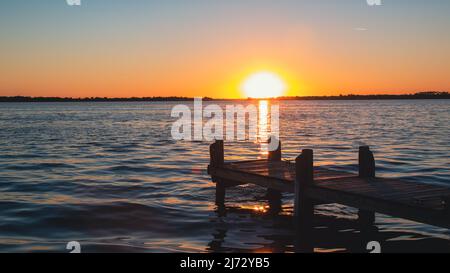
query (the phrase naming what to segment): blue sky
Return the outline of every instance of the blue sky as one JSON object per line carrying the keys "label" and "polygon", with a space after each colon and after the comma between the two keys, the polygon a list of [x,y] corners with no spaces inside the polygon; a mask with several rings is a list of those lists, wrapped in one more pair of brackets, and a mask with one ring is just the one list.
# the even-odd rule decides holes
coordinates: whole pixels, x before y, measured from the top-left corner
{"label": "blue sky", "polygon": [[[202,95],[215,87],[221,95],[229,91],[232,97],[237,95],[231,83],[237,82],[243,73],[260,67],[280,71],[293,80],[291,94],[325,94],[346,91],[368,93],[417,91],[425,89],[449,90],[450,85],[447,75],[450,70],[450,0],[384,0],[382,6],[369,6],[365,0],[276,0],[234,0],[220,1],[198,0],[169,0],[159,1],[137,0],[83,0],[80,7],[69,7],[64,0],[0,0],[0,71],[5,77],[0,78],[0,95],[25,94],[59,95],[63,88],[68,95],[119,95],[122,89],[131,88],[138,95],[183,94]],[[173,84],[173,78],[179,79],[180,85]],[[367,69],[367,73],[361,73],[361,69]]]}

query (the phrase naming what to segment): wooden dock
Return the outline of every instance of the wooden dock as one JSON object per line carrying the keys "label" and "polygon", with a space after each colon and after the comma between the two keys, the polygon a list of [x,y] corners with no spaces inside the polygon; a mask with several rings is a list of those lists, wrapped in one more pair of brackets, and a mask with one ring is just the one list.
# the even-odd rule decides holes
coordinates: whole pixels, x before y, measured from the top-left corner
{"label": "wooden dock", "polygon": [[[229,162],[224,161],[224,144],[222,140],[218,140],[210,146],[210,163],[208,171],[216,185],[216,205],[224,205],[226,188],[249,183],[267,188],[269,203],[274,204],[281,204],[280,198],[283,192],[295,193],[294,216],[295,222],[300,234],[309,234],[311,228],[315,205],[319,203],[337,203],[353,207],[358,209],[359,222],[365,226],[374,224],[375,218],[375,212],[450,229],[450,188],[434,185],[410,182],[395,179],[376,177],[375,172],[375,162],[374,157],[368,146],[359,147],[359,174],[329,170],[322,168],[313,168],[313,151],[308,149],[302,151],[294,162],[283,161],[281,155],[281,142],[277,151],[269,152],[268,159],[247,161]],[[307,244],[301,249],[309,249]]]}

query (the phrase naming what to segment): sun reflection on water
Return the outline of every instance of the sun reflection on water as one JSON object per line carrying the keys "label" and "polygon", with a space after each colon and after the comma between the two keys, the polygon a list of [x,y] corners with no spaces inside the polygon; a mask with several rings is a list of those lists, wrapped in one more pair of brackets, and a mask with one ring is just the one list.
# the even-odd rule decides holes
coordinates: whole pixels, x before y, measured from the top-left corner
{"label": "sun reflection on water", "polygon": [[267,206],[255,205],[253,209],[255,212],[262,213],[266,213],[268,208]]}
{"label": "sun reflection on water", "polygon": [[259,115],[258,120],[258,141],[260,144],[260,155],[263,156],[267,156],[268,152],[268,145],[267,141],[269,136],[269,122],[268,122],[270,117],[269,114],[269,101],[267,100],[261,100],[259,101],[258,110]]}

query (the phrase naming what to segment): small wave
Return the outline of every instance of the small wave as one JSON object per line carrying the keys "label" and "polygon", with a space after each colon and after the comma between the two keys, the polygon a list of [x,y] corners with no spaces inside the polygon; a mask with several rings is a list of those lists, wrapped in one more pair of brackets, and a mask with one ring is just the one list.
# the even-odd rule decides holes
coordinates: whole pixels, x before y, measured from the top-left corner
{"label": "small wave", "polygon": [[121,166],[116,166],[108,168],[107,169],[108,171],[117,172],[133,172],[137,173],[148,172],[152,170],[151,168],[144,167],[140,167],[123,165]]}
{"label": "small wave", "polygon": [[3,154],[5,155],[0,155],[0,159],[29,159],[38,158],[42,158],[46,157],[44,155],[36,154]]}
{"label": "small wave", "polygon": [[38,164],[31,164],[15,165],[7,166],[6,169],[13,170],[23,170],[21,171],[28,170],[42,170],[61,169],[72,169],[77,168],[73,165],[64,163],[40,163]]}

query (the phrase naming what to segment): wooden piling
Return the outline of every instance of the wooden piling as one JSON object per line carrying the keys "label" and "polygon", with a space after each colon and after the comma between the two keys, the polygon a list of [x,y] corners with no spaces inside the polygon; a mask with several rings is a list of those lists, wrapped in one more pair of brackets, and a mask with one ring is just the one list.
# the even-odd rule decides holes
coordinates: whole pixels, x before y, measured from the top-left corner
{"label": "wooden piling", "polygon": [[313,200],[308,197],[307,192],[309,187],[313,185],[314,178],[313,177],[313,150],[305,149],[295,160],[296,175],[295,182],[295,194],[294,215],[295,223],[298,239],[296,245],[296,252],[312,252],[313,248],[311,239],[313,215],[314,215],[314,205]]}
{"label": "wooden piling", "polygon": [[215,142],[214,143],[210,145],[210,166],[215,167],[219,167],[223,166],[224,162],[224,144],[223,140],[215,140]]}
{"label": "wooden piling", "polygon": [[[359,178],[375,178],[375,162],[373,154],[370,150],[369,146],[360,146],[359,149],[359,154],[358,158],[359,164]],[[372,226],[375,222],[375,212],[371,211],[359,209],[358,214],[358,221],[361,225],[365,227]]]}
{"label": "wooden piling", "polygon": [[373,154],[370,150],[369,146],[362,146],[360,147],[359,148],[359,160],[358,158],[359,164],[359,177],[375,177],[375,162]]}
{"label": "wooden piling", "polygon": [[277,149],[273,151],[269,151],[268,154],[268,160],[271,161],[281,161],[282,157],[281,146],[281,141],[275,137],[271,137],[268,142],[271,143],[272,143],[272,141],[276,142],[277,140],[278,144]]}
{"label": "wooden piling", "polygon": [[[210,146],[210,168],[219,168],[223,166],[224,162],[224,141],[222,140],[217,140],[212,144]],[[212,179],[216,184],[216,198],[215,203],[219,206],[223,206],[225,202],[225,198],[226,190],[225,182],[222,178],[218,178],[213,176]]]}
{"label": "wooden piling", "polygon": [[[282,207],[282,195],[280,191],[272,188],[268,188],[267,191],[266,197],[269,203],[270,212],[276,214],[281,211]],[[277,149],[273,151],[269,151],[268,154],[268,161],[270,162],[274,162],[281,161],[282,159],[281,145],[281,141],[275,137],[271,137],[269,140],[269,144],[273,141],[277,141],[278,142]],[[270,176],[271,172],[269,172]]]}

